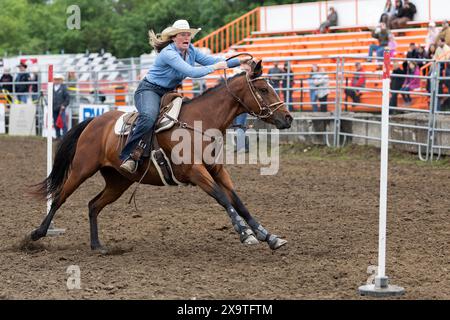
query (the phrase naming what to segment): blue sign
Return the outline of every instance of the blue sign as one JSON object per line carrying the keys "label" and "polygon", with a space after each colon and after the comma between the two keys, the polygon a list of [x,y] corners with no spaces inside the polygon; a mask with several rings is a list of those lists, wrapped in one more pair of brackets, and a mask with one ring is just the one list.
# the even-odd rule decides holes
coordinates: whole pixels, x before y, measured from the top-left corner
{"label": "blue sign", "polygon": [[106,112],[110,110],[110,109],[109,105],[92,105],[84,104],[86,105],[81,104],[79,110],[79,122],[82,122],[87,119],[90,118],[99,116]]}

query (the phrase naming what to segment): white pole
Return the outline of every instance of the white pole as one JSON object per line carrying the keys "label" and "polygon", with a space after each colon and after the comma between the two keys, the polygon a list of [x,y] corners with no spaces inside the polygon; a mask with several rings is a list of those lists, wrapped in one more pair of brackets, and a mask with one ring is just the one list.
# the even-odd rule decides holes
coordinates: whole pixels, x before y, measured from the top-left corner
{"label": "white pole", "polygon": [[[53,65],[49,65],[48,70],[48,87],[47,92],[48,96],[47,111],[47,178],[50,174],[52,169],[52,160],[53,156],[52,147],[52,138],[53,132],[52,128],[53,124]],[[47,214],[49,213],[51,205],[52,199],[49,197],[47,200]]]}
{"label": "white pole", "polygon": [[[53,136],[53,74],[53,65],[49,65],[48,72],[48,87],[47,92],[48,96],[47,111],[47,177],[49,177],[53,166],[52,162],[53,158],[52,146],[53,144],[52,140]],[[63,234],[65,231],[65,229],[59,229],[54,227],[53,223],[52,221],[49,228],[47,231],[47,236],[55,236]],[[52,198],[48,196],[47,203],[47,215],[49,214],[52,202]]]}
{"label": "white pole", "polygon": [[385,51],[384,57],[383,84],[382,108],[381,127],[381,153],[380,176],[380,193],[379,216],[379,242],[378,273],[378,277],[385,277],[385,266],[386,244],[386,230],[387,208],[387,188],[388,166],[388,155],[389,133],[389,100],[390,78],[390,58],[389,51]]}
{"label": "white pole", "polygon": [[361,295],[383,296],[400,295],[404,293],[404,288],[389,284],[388,278],[385,273],[386,255],[386,233],[387,211],[387,189],[388,167],[388,154],[389,132],[389,107],[390,73],[390,54],[389,50],[385,50],[384,55],[382,108],[381,127],[381,151],[380,174],[379,223],[378,267],[378,273],[375,278],[375,284],[364,285],[359,287],[359,291]]}

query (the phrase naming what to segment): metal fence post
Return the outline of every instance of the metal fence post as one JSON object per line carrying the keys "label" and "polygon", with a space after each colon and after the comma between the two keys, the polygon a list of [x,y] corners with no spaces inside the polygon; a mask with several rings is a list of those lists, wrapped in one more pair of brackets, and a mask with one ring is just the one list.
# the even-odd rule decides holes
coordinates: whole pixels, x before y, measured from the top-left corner
{"label": "metal fence post", "polygon": [[[432,90],[434,91],[434,97],[431,93],[430,100],[429,126],[428,132],[427,151],[428,160],[433,161],[434,149],[435,129],[436,121],[436,110],[439,104],[439,98],[440,78],[439,80],[440,74],[440,62],[434,62],[433,65],[434,72],[433,73],[432,80],[434,80],[434,85]],[[432,87],[430,81],[430,89]]]}
{"label": "metal fence post", "polygon": [[291,90],[290,92],[291,86],[290,87],[291,75],[291,61],[287,61],[286,79],[286,83],[285,100],[287,106],[289,111],[293,111],[293,106],[290,105],[291,101],[290,100],[290,96]]}
{"label": "metal fence post", "polygon": [[336,77],[335,91],[336,89],[335,95],[335,99],[334,122],[334,134],[333,147],[339,147],[340,145],[339,141],[340,135],[340,131],[341,99],[341,77],[343,77],[343,72],[344,58],[337,58],[336,65],[336,74],[335,79]]}

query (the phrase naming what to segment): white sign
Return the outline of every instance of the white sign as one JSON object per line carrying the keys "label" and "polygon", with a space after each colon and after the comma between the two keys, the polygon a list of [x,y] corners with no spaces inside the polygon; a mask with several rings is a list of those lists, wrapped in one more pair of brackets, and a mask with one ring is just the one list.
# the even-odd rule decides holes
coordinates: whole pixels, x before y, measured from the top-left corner
{"label": "white sign", "polygon": [[25,136],[36,135],[36,126],[35,122],[36,106],[33,104],[12,104],[10,108],[9,130],[9,134],[12,135]]}
{"label": "white sign", "polygon": [[5,108],[4,104],[0,104],[0,134],[4,134],[6,133],[5,126]]}
{"label": "white sign", "polygon": [[117,109],[117,111],[121,111],[126,113],[131,112],[137,111],[136,107],[134,106],[118,106]]}
{"label": "white sign", "polygon": [[79,111],[79,122],[82,122],[89,118],[96,117],[101,115],[106,112],[110,110],[110,106],[108,105],[104,105],[84,104],[80,104]]}

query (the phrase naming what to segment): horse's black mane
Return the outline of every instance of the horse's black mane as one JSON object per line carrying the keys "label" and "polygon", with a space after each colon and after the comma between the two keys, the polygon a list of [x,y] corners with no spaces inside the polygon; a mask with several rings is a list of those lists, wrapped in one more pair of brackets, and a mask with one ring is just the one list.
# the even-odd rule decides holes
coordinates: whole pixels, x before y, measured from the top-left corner
{"label": "horse's black mane", "polygon": [[[200,98],[210,94],[211,93],[217,91],[223,87],[225,86],[225,82],[223,78],[221,78],[219,83],[213,87],[209,88],[200,95],[191,99],[183,99],[183,104],[188,104]],[[242,72],[237,74],[227,79],[228,82],[232,81],[234,79],[242,76],[245,75],[245,71]]]}

